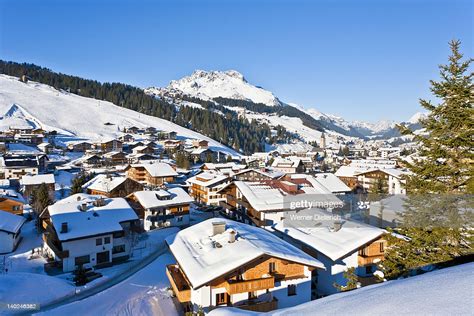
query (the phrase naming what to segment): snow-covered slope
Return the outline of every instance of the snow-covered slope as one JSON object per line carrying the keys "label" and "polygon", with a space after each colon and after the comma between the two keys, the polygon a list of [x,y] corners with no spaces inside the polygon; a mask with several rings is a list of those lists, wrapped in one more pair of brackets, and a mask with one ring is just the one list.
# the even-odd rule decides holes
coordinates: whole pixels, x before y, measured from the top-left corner
{"label": "snow-covered slope", "polygon": [[[344,293],[337,294],[286,309],[277,310],[263,315],[387,315],[472,315],[474,311],[473,295],[474,287],[474,262],[458,266],[427,273],[423,275],[400,280],[391,281],[384,283],[370,286]],[[234,308],[220,308],[212,311],[209,315],[215,316],[262,315],[255,313],[241,310]]]}
{"label": "snow-covered slope", "polygon": [[164,131],[177,131],[178,137],[207,139],[210,146],[234,155],[238,155],[235,151],[207,137],[163,119],[146,115],[117,106],[109,102],[83,97],[55,89],[49,86],[31,81],[25,84],[14,77],[4,75],[0,75],[0,129],[4,129],[14,125],[41,127],[47,130],[55,130],[63,134],[85,139],[96,140],[119,135],[123,127],[130,126],[144,127],[151,126]]}
{"label": "snow-covered slope", "polygon": [[[256,103],[261,103],[270,106],[280,105],[279,100],[270,92],[261,88],[248,83],[242,74],[234,70],[222,71],[210,71],[196,70],[189,76],[184,77],[178,80],[173,80],[165,89],[168,93],[178,92],[190,96],[202,99],[207,100],[219,97],[234,99],[247,100]],[[161,88],[150,88],[144,91],[150,93],[159,94]]]}
{"label": "snow-covered slope", "polygon": [[[181,100],[184,96],[197,98],[208,101],[220,97],[228,99],[243,100],[264,104],[268,106],[291,106],[312,117],[322,125],[327,133],[334,134],[347,139],[352,137],[385,139],[400,136],[394,122],[390,120],[385,120],[373,123],[360,121],[349,121],[337,116],[323,113],[314,108],[308,108],[292,103],[281,102],[273,93],[248,83],[242,74],[234,70],[224,71],[210,71],[196,70],[193,74],[178,80],[171,81],[167,87],[161,88],[152,87],[144,90],[149,94],[175,103],[177,107],[183,106],[191,106],[198,107],[200,105]],[[247,118],[255,118],[274,126],[280,124],[288,130],[297,133],[307,141],[319,140],[320,131],[303,125],[302,120],[298,118],[269,114],[268,111],[254,112],[246,110]],[[229,109],[233,108],[225,106]]]}

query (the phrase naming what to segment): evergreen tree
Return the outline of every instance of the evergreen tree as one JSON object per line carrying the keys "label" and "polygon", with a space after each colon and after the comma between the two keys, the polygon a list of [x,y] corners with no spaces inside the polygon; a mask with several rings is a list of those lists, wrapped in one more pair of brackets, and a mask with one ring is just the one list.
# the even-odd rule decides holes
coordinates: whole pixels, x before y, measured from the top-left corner
{"label": "evergreen tree", "polygon": [[345,285],[341,285],[336,283],[333,284],[334,287],[340,291],[349,291],[358,288],[358,277],[355,273],[355,268],[353,267],[349,267],[343,274],[344,278],[347,280]]}
{"label": "evergreen tree", "polygon": [[52,204],[52,201],[49,194],[48,186],[44,183],[42,183],[34,190],[31,196],[31,200],[30,202],[33,209],[37,216],[38,215],[49,205]]}
{"label": "evergreen tree", "polygon": [[386,260],[381,263],[381,268],[387,278],[396,278],[402,275],[408,275],[412,270],[425,265],[434,264],[473,254],[472,247],[473,235],[472,197],[468,195],[473,193],[473,181],[471,175],[474,174],[472,144],[474,116],[473,108],[474,98],[473,73],[468,70],[473,59],[464,60],[459,50],[461,42],[453,40],[450,44],[452,52],[448,64],[440,66],[441,81],[431,81],[431,91],[441,102],[436,105],[421,99],[420,104],[430,112],[427,118],[419,121],[428,135],[416,135],[405,126],[398,126],[403,134],[413,136],[420,146],[420,158],[407,166],[414,173],[406,178],[406,188],[409,195],[406,199],[402,216],[403,223],[397,232],[405,235],[411,239],[406,241],[388,235],[389,245],[386,254]]}

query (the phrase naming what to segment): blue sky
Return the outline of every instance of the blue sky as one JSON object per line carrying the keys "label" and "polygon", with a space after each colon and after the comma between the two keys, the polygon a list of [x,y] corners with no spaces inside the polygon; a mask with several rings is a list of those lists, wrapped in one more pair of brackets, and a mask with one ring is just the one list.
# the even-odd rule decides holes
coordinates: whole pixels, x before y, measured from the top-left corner
{"label": "blue sky", "polygon": [[87,0],[50,1],[0,0],[0,59],[22,62],[31,62],[61,72],[98,80],[124,82],[142,87],[166,85],[169,81],[190,74],[194,69],[215,70],[236,69],[244,74],[248,81],[272,91],[282,100],[351,119],[375,121],[382,119],[404,120],[419,110],[418,97],[429,98],[429,80],[438,78],[437,65],[446,61],[449,51],[447,43],[452,38],[462,39],[464,55],[473,57],[473,2],[456,0],[390,0],[256,1],[95,1]]}

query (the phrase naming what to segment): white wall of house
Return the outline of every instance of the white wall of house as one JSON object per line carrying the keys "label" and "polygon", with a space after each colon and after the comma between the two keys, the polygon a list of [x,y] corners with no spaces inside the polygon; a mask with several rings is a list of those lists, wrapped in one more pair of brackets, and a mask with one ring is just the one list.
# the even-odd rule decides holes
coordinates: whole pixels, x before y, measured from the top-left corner
{"label": "white wall of house", "polygon": [[[163,225],[163,227],[180,227],[189,226],[190,221],[190,217],[188,213],[184,215],[179,215],[169,219],[165,221],[161,221],[161,225]],[[144,217],[144,229],[147,231],[154,229],[152,227],[154,223],[156,227],[157,225],[158,227],[158,222],[153,222],[149,220],[148,219],[149,216],[154,216],[152,211],[151,211],[147,209],[145,212]],[[166,215],[170,214],[170,210],[166,210]]]}
{"label": "white wall of house", "polygon": [[[292,280],[275,282],[275,287],[269,290],[270,294],[274,297],[278,299],[278,308],[284,308],[293,306],[307,302],[311,300],[311,272],[306,266],[304,272],[304,277]],[[213,288],[206,286],[195,290],[191,289],[191,301],[196,312],[201,307],[206,311],[210,310],[207,308],[216,306],[216,294],[225,293],[226,291],[225,287],[219,288]],[[233,304],[245,303],[248,299],[248,292],[241,293],[230,295],[230,302]],[[288,285],[296,285],[296,295],[288,296]],[[256,292],[258,298],[267,295],[267,290],[260,290]]]}
{"label": "white wall of house", "polygon": [[[103,235],[95,237],[87,238],[64,242],[62,243],[63,251],[69,250],[69,257],[63,259],[63,271],[66,272],[74,271],[76,268],[75,262],[75,258],[87,255],[91,256],[90,257],[90,262],[84,265],[84,267],[92,267],[97,265],[97,253],[106,251],[110,251],[109,256],[111,262],[112,256],[113,238],[112,234]],[[102,245],[96,246],[96,239],[100,238],[105,240],[105,236],[111,238],[111,242],[107,244],[102,243]]]}
{"label": "white wall of house", "polygon": [[318,254],[318,258],[325,266],[326,270],[317,270],[317,295],[328,295],[333,294],[338,292],[338,291],[333,284],[336,283],[340,285],[345,285],[347,280],[344,278],[343,273],[348,269],[352,267],[357,268],[358,266],[358,251],[355,251],[348,256],[342,259],[335,262],[322,254]]}
{"label": "white wall of house", "polygon": [[0,232],[0,254],[12,252],[13,251],[20,240],[20,234],[14,234],[9,232],[1,231]]}
{"label": "white wall of house", "polygon": [[401,179],[398,178],[390,175],[389,178],[388,182],[389,194],[406,194],[406,191],[402,182]]}

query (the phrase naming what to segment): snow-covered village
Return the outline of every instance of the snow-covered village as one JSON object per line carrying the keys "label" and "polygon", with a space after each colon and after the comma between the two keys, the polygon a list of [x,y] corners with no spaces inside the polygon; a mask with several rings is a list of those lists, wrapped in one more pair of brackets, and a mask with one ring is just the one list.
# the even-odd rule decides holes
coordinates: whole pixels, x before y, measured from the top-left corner
{"label": "snow-covered village", "polygon": [[288,315],[474,315],[473,213],[474,173],[473,14],[472,1],[341,1],[156,1],[58,1],[0,0],[0,315],[209,315],[213,316]]}

